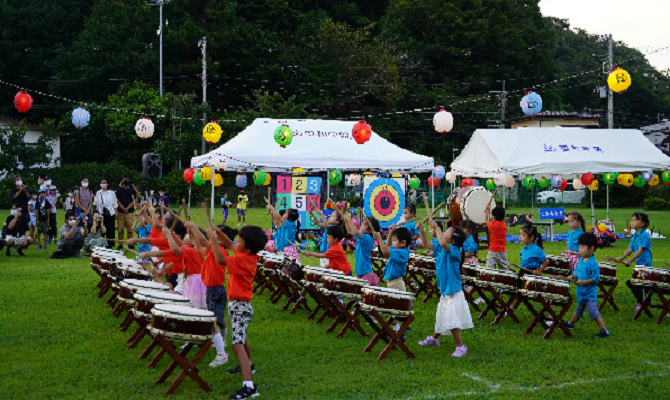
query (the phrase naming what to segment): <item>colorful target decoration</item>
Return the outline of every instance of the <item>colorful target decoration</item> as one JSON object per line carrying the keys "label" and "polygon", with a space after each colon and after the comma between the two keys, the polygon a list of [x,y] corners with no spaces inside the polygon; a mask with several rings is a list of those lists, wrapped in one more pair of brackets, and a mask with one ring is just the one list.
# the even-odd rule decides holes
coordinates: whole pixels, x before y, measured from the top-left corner
{"label": "colorful target decoration", "polygon": [[407,194],[408,192],[407,187],[408,183],[406,178],[365,177],[363,183],[364,211],[366,215],[376,218],[379,222],[380,228],[386,229],[390,226],[399,222],[406,204],[408,204]]}

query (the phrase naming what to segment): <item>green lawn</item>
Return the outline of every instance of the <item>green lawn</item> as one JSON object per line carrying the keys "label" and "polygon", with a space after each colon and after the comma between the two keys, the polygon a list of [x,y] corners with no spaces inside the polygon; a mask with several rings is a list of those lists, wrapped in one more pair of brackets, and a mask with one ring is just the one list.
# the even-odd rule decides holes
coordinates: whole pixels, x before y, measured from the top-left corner
{"label": "green lawn", "polygon": [[[408,336],[408,345],[417,359],[408,359],[399,349],[382,361],[375,359],[382,348],[379,344],[370,354],[361,352],[370,339],[350,332],[342,340],[324,332],[328,325],[307,321],[304,310],[292,316],[269,302],[267,293],[254,298],[255,315],[249,333],[256,370],[254,379],[263,398],[316,399],[548,398],[554,399],[617,398],[668,398],[667,378],[670,374],[670,319],[657,326],[646,316],[632,323],[634,299],[623,282],[630,277],[630,269],[620,269],[615,299],[622,311],[616,312],[609,306],[601,313],[612,335],[606,340],[594,340],[597,324],[582,320],[570,339],[557,330],[550,340],[542,340],[538,328],[530,335],[522,335],[531,318],[527,310],[518,311],[522,323],[517,325],[507,318],[494,327],[490,325],[492,315],[479,322],[474,313],[475,329],[464,331],[463,337],[469,353],[461,359],[451,358],[454,346],[450,337],[442,337],[440,347],[423,348],[417,343],[433,332],[437,300],[415,304],[416,320]],[[0,398],[141,399],[163,392],[167,386],[153,384],[168,363],[165,357],[156,369],[146,369],[147,361],[136,359],[149,342],[146,338],[136,350],[128,350],[125,344],[131,333],[118,331],[120,320],[113,318],[104,298],[97,299],[97,277],[89,266],[89,260],[49,260],[50,251],[37,251],[33,245],[24,258],[0,256]],[[174,396],[179,399],[224,398],[241,387],[241,377],[225,375],[225,370],[236,365],[229,343],[231,362],[212,371],[207,365],[214,358],[214,349],[201,361],[201,375],[215,391],[209,396],[187,378]],[[654,239],[652,243],[654,262],[670,261],[670,247],[666,239]],[[249,223],[269,227],[269,220],[263,209],[250,210]],[[650,212],[650,219],[657,228],[670,226],[668,213]],[[620,230],[635,209],[610,211]],[[629,242],[620,240],[615,247],[595,254],[620,255]],[[565,247],[565,242],[545,244],[547,254],[559,254]],[[518,262],[521,244],[508,244],[508,253],[512,262]],[[205,210],[195,210],[194,221],[204,225]],[[605,210],[597,210],[596,217],[604,218]],[[590,210],[582,209],[582,214],[589,218]],[[0,211],[3,222],[9,211]],[[556,230],[565,232],[567,225]]]}

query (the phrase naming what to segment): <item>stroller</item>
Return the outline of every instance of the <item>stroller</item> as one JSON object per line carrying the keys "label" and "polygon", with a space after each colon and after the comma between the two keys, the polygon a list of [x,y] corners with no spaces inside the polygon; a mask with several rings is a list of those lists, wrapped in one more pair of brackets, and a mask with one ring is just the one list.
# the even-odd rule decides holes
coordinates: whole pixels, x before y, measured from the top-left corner
{"label": "stroller", "polygon": [[592,231],[596,236],[598,240],[598,248],[601,249],[608,247],[613,247],[617,239],[614,223],[612,221],[603,220],[597,221],[597,225],[592,228]]}

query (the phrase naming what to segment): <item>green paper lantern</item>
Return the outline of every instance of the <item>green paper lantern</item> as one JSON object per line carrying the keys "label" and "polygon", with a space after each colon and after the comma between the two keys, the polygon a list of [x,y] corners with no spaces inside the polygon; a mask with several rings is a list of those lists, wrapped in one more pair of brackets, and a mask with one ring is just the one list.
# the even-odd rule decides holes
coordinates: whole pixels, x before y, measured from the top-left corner
{"label": "green paper lantern", "polygon": [[534,177],[530,176],[526,176],[522,181],[523,185],[526,189],[530,189],[534,187],[536,183],[536,181]]}
{"label": "green paper lantern", "polygon": [[253,180],[256,185],[262,185],[265,183],[267,176],[266,172],[261,170],[262,171],[255,171],[253,175]]}
{"label": "green paper lantern", "polygon": [[193,176],[193,182],[197,185],[201,185],[205,183],[206,181],[206,180],[202,178],[200,172],[196,172]]}
{"label": "green paper lantern", "polygon": [[664,183],[670,183],[670,171],[664,171],[661,175],[661,177]]}
{"label": "green paper lantern", "polygon": [[603,181],[606,185],[610,185],[614,183],[616,180],[616,178],[615,173],[608,172],[603,175]]}
{"label": "green paper lantern", "polygon": [[293,134],[292,130],[286,125],[280,125],[274,132],[274,136],[275,142],[279,144],[280,146],[284,148],[292,142]]}
{"label": "green paper lantern", "polygon": [[639,176],[635,178],[633,183],[634,183],[635,186],[639,188],[644,186],[646,182],[641,176]]}
{"label": "green paper lantern", "polygon": [[335,169],[331,171],[329,175],[329,179],[330,185],[335,185],[339,183],[342,179],[342,172],[337,169]]}
{"label": "green paper lantern", "polygon": [[496,187],[495,183],[493,179],[488,179],[486,182],[486,188],[490,191],[492,191],[496,189]]}
{"label": "green paper lantern", "polygon": [[538,181],[538,186],[539,184],[540,188],[545,189],[551,185],[551,183],[549,179],[544,177]]}
{"label": "green paper lantern", "polygon": [[409,184],[411,189],[415,190],[419,188],[420,184],[420,179],[416,177],[414,177],[411,179]]}

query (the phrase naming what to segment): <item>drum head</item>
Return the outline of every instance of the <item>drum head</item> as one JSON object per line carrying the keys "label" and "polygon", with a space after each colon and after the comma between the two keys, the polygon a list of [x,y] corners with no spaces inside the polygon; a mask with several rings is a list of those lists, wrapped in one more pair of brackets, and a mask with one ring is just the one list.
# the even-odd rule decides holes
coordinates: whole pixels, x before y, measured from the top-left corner
{"label": "drum head", "polygon": [[366,287],[361,289],[364,291],[371,292],[379,292],[383,294],[390,295],[397,298],[415,299],[415,297],[412,293],[398,290],[384,287]]}
{"label": "drum head", "polygon": [[213,317],[216,315],[214,313],[207,310],[178,305],[170,304],[158,304],[154,306],[154,310],[174,314],[182,315],[186,316],[203,317]]}
{"label": "drum head", "polygon": [[134,279],[127,279],[120,282],[120,286],[127,287],[138,288],[138,290],[143,289],[149,289],[167,291],[171,288],[166,285],[160,283],[149,281]]}
{"label": "drum head", "polygon": [[495,200],[492,200],[492,195],[489,191],[482,187],[468,187],[463,195],[462,201],[460,205],[460,210],[464,219],[469,219],[478,225],[482,225],[486,223],[485,212],[486,208],[489,203],[491,204],[491,209],[495,208],[496,204]]}
{"label": "drum head", "polygon": [[148,290],[142,289],[135,294],[135,298],[138,300],[145,298],[149,300],[156,299],[178,301],[191,302],[187,297],[177,294],[152,290]]}

